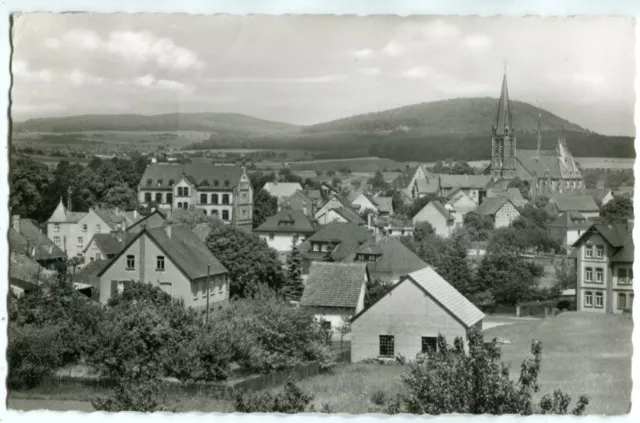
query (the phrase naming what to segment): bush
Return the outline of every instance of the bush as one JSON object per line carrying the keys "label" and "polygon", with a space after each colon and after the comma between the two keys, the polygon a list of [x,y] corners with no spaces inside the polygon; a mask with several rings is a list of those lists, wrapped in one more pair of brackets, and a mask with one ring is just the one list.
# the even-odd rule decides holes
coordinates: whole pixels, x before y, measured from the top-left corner
{"label": "bush", "polygon": [[167,403],[165,395],[161,392],[161,385],[157,379],[153,378],[140,379],[139,375],[130,375],[120,380],[115,389],[113,396],[105,398],[93,398],[90,400],[94,408],[98,411],[117,412],[124,411],[149,412],[172,411],[165,404]]}
{"label": "bush", "polygon": [[[308,410],[309,405],[313,399],[313,396],[302,391],[294,382],[294,377],[290,376],[285,383],[284,392],[273,395],[269,393],[252,395],[245,398],[240,392],[236,397],[235,402],[235,411],[243,413],[285,413],[289,414],[300,413]],[[323,405],[323,410],[328,408]]]}
{"label": "bush", "polygon": [[378,390],[372,394],[370,399],[373,404],[380,406],[384,405],[386,401],[386,395],[384,391]]}
{"label": "bush", "polygon": [[8,327],[8,343],[7,350],[8,380],[10,388],[31,388],[39,384],[45,377],[50,375],[61,363],[61,359],[64,347],[61,337],[61,328],[53,326],[47,327],[39,327],[35,325],[26,325],[20,326],[10,321]]}

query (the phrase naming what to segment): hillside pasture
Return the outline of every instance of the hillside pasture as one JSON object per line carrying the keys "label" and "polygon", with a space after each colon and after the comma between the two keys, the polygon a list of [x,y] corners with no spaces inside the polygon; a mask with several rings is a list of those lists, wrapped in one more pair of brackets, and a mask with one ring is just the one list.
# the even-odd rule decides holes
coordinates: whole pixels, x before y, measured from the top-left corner
{"label": "hillside pasture", "polygon": [[576,160],[583,169],[633,169],[635,163],[635,159],[631,158],[615,158],[593,157],[577,157]]}

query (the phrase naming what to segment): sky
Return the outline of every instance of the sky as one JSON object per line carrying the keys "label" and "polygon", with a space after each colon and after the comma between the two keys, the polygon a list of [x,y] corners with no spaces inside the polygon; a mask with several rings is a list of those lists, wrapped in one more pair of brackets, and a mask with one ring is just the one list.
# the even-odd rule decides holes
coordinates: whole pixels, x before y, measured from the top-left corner
{"label": "sky", "polygon": [[86,114],[151,114],[185,112],[234,112],[271,120],[303,125],[418,103],[461,97],[498,97],[505,66],[507,71],[510,99],[528,102],[593,131],[613,135],[634,135],[635,28],[632,18],[581,17],[577,18],[414,16],[250,15],[122,14],[43,13],[17,16],[12,31],[12,118],[21,121],[29,118]]}

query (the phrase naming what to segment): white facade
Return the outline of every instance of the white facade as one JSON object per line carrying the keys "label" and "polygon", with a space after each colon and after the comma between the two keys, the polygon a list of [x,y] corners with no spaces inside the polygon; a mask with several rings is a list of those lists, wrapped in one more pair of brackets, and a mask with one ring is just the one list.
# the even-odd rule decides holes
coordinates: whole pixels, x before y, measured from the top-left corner
{"label": "white facade", "polygon": [[260,233],[258,234],[260,238],[266,241],[269,247],[274,249],[277,251],[282,253],[291,251],[294,238],[296,236],[298,237],[297,246],[306,240],[306,235],[287,232],[288,233],[279,233],[275,232],[273,233]]}

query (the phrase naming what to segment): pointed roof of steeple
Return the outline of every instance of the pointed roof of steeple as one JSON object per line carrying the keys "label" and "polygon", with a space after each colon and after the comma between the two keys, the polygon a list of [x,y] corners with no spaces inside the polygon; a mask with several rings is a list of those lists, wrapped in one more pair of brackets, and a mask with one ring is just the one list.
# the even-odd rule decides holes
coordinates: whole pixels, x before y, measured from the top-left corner
{"label": "pointed roof of steeple", "polygon": [[508,128],[513,131],[512,119],[509,96],[508,94],[507,77],[506,72],[505,72],[502,85],[500,98],[498,105],[496,118],[495,125],[496,134],[503,135],[506,133],[505,129]]}
{"label": "pointed roof of steeple", "polygon": [[60,222],[65,222],[67,219],[66,213],[66,209],[64,205],[62,197],[58,205],[51,216],[48,220],[48,222],[53,222],[51,223]]}

